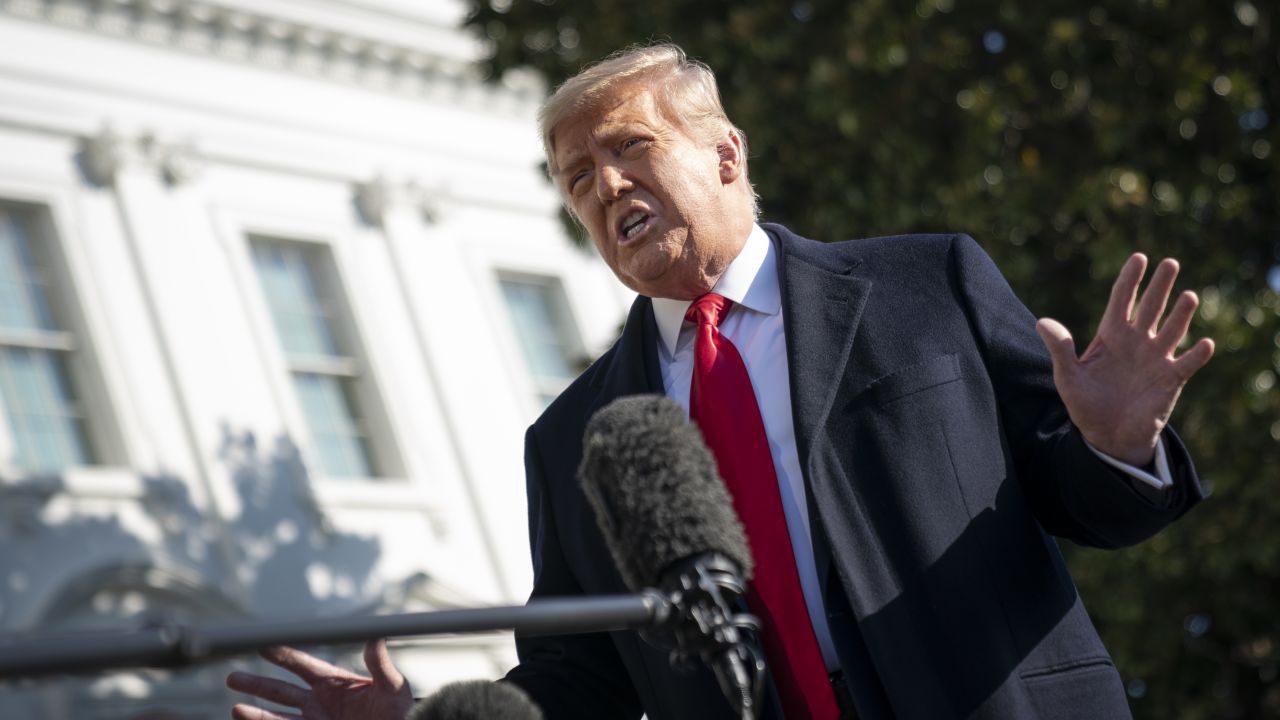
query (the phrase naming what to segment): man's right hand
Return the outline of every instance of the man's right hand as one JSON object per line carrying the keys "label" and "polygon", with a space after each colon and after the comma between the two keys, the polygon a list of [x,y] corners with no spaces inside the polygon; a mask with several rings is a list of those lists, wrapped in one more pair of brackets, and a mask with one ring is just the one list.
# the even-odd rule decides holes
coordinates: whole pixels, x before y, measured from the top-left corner
{"label": "man's right hand", "polygon": [[266,660],[293,673],[305,682],[307,687],[268,677],[239,672],[230,673],[225,682],[229,688],[268,701],[297,709],[299,713],[279,713],[244,704],[236,704],[232,709],[233,720],[403,720],[413,707],[414,699],[408,683],[392,663],[384,640],[375,640],[365,646],[364,661],[371,677],[360,676],[290,647],[272,647],[260,653]]}

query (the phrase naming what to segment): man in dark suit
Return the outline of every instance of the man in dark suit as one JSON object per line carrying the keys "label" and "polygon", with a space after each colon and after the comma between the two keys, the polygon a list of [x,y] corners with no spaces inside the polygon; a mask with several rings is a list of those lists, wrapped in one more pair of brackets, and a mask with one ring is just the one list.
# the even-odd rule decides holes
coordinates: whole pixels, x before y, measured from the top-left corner
{"label": "man in dark suit", "polygon": [[[1051,534],[1103,548],[1138,543],[1187,511],[1203,495],[1188,455],[1166,423],[1183,384],[1213,353],[1206,339],[1176,357],[1197,302],[1184,292],[1164,318],[1178,264],[1164,260],[1138,298],[1147,259],[1136,254],[1122,268],[1096,337],[1080,358],[1065,327],[1027,312],[978,245],[963,235],[908,236],[832,244],[806,240],[777,225],[757,225],[743,135],[724,116],[710,71],[664,44],[619,54],[567,81],[543,109],[543,130],[551,176],[606,262],[624,284],[640,293],[618,342],[553,403],[526,435],[526,462],[536,597],[624,591],[575,478],[585,420],[613,398],[660,391],[691,407],[690,382],[698,383],[702,327],[685,312],[709,297],[728,298],[714,332],[734,346],[750,379],[767,444],[802,609],[772,622],[805,637],[832,703],[778,693],[768,713],[797,717],[928,718],[1124,718],[1129,714],[1120,679],[1075,593]],[[628,633],[517,639],[521,662],[505,679],[523,688],[551,718],[701,718],[727,716],[728,708],[707,672],[674,673],[663,654]],[[231,686],[280,703],[326,711],[333,718],[369,698],[396,712],[409,693],[377,644],[368,653],[374,680],[350,692],[333,690],[334,670],[294,650],[275,650],[272,660],[307,679],[310,690],[250,676],[232,676]],[[789,658],[769,657],[776,674],[789,672]],[[235,718],[274,716],[237,705]]]}

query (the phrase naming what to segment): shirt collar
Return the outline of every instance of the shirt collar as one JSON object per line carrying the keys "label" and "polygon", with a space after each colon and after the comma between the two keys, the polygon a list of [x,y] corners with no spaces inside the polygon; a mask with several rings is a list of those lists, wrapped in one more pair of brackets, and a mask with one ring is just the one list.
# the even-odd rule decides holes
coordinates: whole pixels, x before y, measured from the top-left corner
{"label": "shirt collar", "polygon": [[[776,252],[765,231],[757,224],[753,224],[752,229],[742,249],[726,270],[711,291],[722,296],[747,309],[767,315],[777,314],[781,308],[780,290],[776,270],[777,265]],[[653,298],[652,303],[659,334],[667,352],[673,356],[686,311],[693,301]]]}

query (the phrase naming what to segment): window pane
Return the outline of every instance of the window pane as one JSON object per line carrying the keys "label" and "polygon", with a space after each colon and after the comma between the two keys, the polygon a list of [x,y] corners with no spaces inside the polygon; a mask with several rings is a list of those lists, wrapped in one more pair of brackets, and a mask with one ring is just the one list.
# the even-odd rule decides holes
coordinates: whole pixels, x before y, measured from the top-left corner
{"label": "window pane", "polygon": [[48,472],[58,471],[68,466],[89,463],[89,454],[81,420],[74,411],[75,407],[68,377],[63,366],[63,358],[56,352],[22,348],[0,347],[0,394],[7,422],[13,435],[17,466],[25,470]]}
{"label": "window pane", "polygon": [[[351,375],[350,349],[343,347],[329,308],[341,307],[342,298],[328,295],[319,270],[327,257],[323,248],[303,243],[255,240],[251,244],[253,261],[283,349],[291,364],[292,383],[310,438],[313,457],[319,466],[316,470],[327,477],[373,477],[377,469],[364,428],[355,390],[359,379]],[[322,364],[304,362],[317,356],[345,361],[331,371]]]}
{"label": "window pane", "polygon": [[12,209],[0,205],[0,327],[19,330],[56,331],[45,293],[41,269],[34,261],[24,225]]}
{"label": "window pane", "polygon": [[285,244],[254,243],[253,248],[254,263],[276,327],[286,354],[335,356],[339,355],[313,268],[306,252],[302,247]]}
{"label": "window pane", "polygon": [[336,477],[370,477],[374,474],[364,436],[361,432],[348,387],[350,383],[341,378],[309,373],[294,373],[293,378],[300,405],[306,418],[316,453],[325,475]]}
{"label": "window pane", "polygon": [[558,285],[548,283],[503,279],[501,284],[515,330],[528,366],[540,389],[548,387],[557,390],[575,377],[577,373],[572,358],[577,347],[576,333],[566,312]]}
{"label": "window pane", "polygon": [[[16,345],[0,346],[0,406],[12,435],[13,463],[23,470],[37,472],[57,472],[69,466],[90,463],[90,451],[66,366],[68,360],[66,352]],[[38,262],[36,239],[30,232],[31,209],[0,203],[0,328],[37,339],[59,331],[51,309],[47,279],[48,269]]]}

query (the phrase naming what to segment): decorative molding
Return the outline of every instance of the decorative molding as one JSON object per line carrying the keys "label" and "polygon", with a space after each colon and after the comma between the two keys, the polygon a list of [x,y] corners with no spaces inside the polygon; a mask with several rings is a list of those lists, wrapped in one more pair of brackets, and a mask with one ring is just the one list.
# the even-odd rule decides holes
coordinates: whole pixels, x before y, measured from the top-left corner
{"label": "decorative molding", "polygon": [[248,615],[246,609],[226,593],[226,589],[189,566],[175,563],[169,558],[162,556],[109,562],[78,573],[62,583],[44,606],[39,609],[40,616],[29,627],[58,627],[91,607],[93,597],[104,592],[136,592],[157,598],[161,614],[151,616],[153,620],[188,622],[197,618],[242,618]]}
{"label": "decorative molding", "polygon": [[419,571],[394,582],[388,582],[380,591],[372,603],[354,609],[351,615],[359,617],[369,615],[468,608],[482,606],[489,600],[447,583],[432,574]]}
{"label": "decorative molding", "polygon": [[158,157],[158,167],[162,177],[169,186],[176,186],[188,184],[199,176],[204,166],[204,162],[193,141],[181,141],[181,142],[159,145],[157,149]]}
{"label": "decorative molding", "polygon": [[98,134],[82,139],[80,156],[81,166],[88,180],[98,186],[111,186],[119,174],[127,168],[139,168],[157,172],[166,183],[172,186],[188,183],[200,174],[203,162],[193,141],[162,142],[153,132],[134,137],[125,136],[106,125]]}
{"label": "decorative molding", "polygon": [[385,222],[387,214],[393,204],[393,196],[396,191],[395,186],[383,176],[378,176],[371,180],[357,184],[354,189],[354,201],[357,209],[362,219],[371,226],[382,227]]}
{"label": "decorative molding", "polygon": [[125,165],[127,148],[124,139],[110,127],[105,127],[97,135],[82,139],[79,156],[81,168],[89,181],[98,186],[108,186],[113,184],[115,178]]}
{"label": "decorative molding", "polygon": [[47,525],[40,515],[53,497],[63,491],[63,484],[61,479],[53,477],[39,477],[15,483],[0,483],[0,509],[2,509],[2,518],[15,535],[29,536],[39,532]]}
{"label": "decorative molding", "polygon": [[345,32],[340,29],[228,7],[211,0],[0,0],[0,13],[139,42],[335,81],[358,84],[364,89],[409,95],[443,90],[469,97],[485,98],[492,107],[501,108],[539,100],[542,85],[515,76],[501,88],[485,87],[476,65],[431,50]]}
{"label": "decorative molding", "polygon": [[371,180],[356,185],[354,191],[354,201],[363,220],[372,226],[384,227],[388,213],[394,208],[406,206],[417,211],[425,222],[434,224],[440,222],[445,212],[444,207],[448,200],[448,193],[443,185],[425,185],[415,180],[395,182],[380,174]]}

